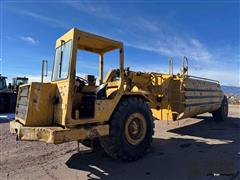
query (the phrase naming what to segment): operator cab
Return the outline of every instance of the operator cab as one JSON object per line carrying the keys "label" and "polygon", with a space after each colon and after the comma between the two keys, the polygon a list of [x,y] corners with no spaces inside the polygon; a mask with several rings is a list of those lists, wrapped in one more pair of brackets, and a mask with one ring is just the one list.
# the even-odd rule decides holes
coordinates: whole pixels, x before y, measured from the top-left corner
{"label": "operator cab", "polygon": [[[75,120],[88,119],[96,119],[96,104],[98,100],[107,100],[113,97],[112,93],[121,87],[123,89],[123,81],[120,81],[120,73],[123,68],[123,46],[121,42],[116,41],[88,33],[73,29],[74,34],[74,38],[72,39],[67,35],[57,41],[54,65],[52,77],[52,82],[56,82],[59,86],[67,79],[69,84],[71,93],[69,94],[71,98],[67,100],[71,105],[71,119]],[[99,69],[99,74],[85,73],[85,69],[81,64],[78,69],[78,62],[83,60],[78,58],[78,53],[82,54],[86,53],[86,52],[93,55],[99,59],[98,67]],[[104,68],[104,59],[107,53],[114,50],[116,50],[118,56],[120,60],[119,66],[119,70],[111,70],[106,76],[103,80]],[[92,61],[86,57],[85,63],[88,67],[93,68],[92,71],[96,69],[95,67],[92,67]],[[62,100],[61,104],[66,100]],[[63,96],[60,93],[59,97]]]}

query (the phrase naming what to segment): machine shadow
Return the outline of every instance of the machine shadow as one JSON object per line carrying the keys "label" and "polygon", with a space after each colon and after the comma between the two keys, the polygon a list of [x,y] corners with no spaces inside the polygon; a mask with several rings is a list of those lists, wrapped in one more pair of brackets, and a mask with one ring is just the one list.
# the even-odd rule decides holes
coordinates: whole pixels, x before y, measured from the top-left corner
{"label": "machine shadow", "polygon": [[[240,126],[240,118],[229,118],[228,122],[217,123],[212,121],[210,117],[203,117],[199,116],[198,118],[204,119],[204,120],[192,125],[174,129],[168,131],[177,135],[170,139],[154,138],[152,145],[150,149],[143,158],[135,162],[127,163],[117,161],[112,159],[102,152],[83,154],[79,153],[73,154],[66,163],[67,167],[73,169],[88,172],[88,179],[160,179],[178,179],[197,178],[210,179],[209,174],[214,173],[227,174],[233,178],[240,168],[240,166],[238,154],[240,142],[239,134]],[[215,143],[211,144],[191,138],[184,138],[185,135],[194,137],[216,139],[223,143]],[[228,133],[228,129],[233,129],[233,133]]]}
{"label": "machine shadow", "polygon": [[2,113],[4,114],[0,114],[0,123],[7,123],[13,120],[14,120],[15,116],[15,113]]}
{"label": "machine shadow", "polygon": [[[240,119],[240,118],[232,117],[228,117],[228,120],[224,122],[215,122],[211,116],[197,116],[196,119],[200,119],[203,121],[200,121],[197,123],[182,127],[169,130],[168,132],[177,133],[175,134],[182,135],[187,135],[205,138],[219,139],[224,140],[232,140],[232,135],[228,133],[227,134],[228,130],[233,129],[240,129],[240,123],[239,125]],[[225,133],[222,133],[222,131],[225,131]]]}

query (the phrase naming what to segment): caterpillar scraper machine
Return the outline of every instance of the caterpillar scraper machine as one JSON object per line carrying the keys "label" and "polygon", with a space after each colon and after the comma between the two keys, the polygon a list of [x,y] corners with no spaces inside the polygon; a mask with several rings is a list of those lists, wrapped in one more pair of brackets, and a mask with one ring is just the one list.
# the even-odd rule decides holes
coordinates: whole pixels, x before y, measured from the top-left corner
{"label": "caterpillar scraper machine", "polygon": [[[209,112],[213,114],[213,119],[217,121],[222,121],[226,120],[228,112],[228,105],[227,100],[222,91],[219,82],[213,80],[196,77],[188,75],[188,71],[187,58],[183,58],[183,66],[180,74],[174,75],[172,71],[167,74],[153,72],[149,73],[132,71],[128,68],[124,69],[124,48],[122,43],[117,41],[89,33],[73,28],[56,41],[55,58],[53,68],[51,83],[35,82],[20,86],[17,100],[15,120],[10,123],[10,131],[16,134],[18,140],[45,141],[43,142],[57,144],[72,141],[76,141],[81,142],[85,145],[94,148],[101,146],[111,157],[125,161],[133,161],[138,159],[144,154],[151,143],[154,132],[154,120],[172,120],[174,121],[204,113]],[[99,55],[99,85],[96,84],[96,78],[92,75],[88,75],[87,78],[78,77],[76,72],[77,50],[88,51]],[[118,69],[113,69],[108,72],[105,78],[103,78],[104,60],[104,54],[113,50],[119,50],[119,57],[120,61]],[[170,63],[170,71],[172,68],[172,63]]]}

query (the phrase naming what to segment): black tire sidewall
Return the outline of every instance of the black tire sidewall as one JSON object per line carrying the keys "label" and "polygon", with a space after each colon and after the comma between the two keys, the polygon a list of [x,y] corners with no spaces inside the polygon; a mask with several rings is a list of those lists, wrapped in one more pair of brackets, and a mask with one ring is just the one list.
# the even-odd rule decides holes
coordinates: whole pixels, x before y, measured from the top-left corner
{"label": "black tire sidewall", "polygon": [[228,107],[228,102],[226,97],[225,95],[222,101],[221,106],[218,110],[217,110],[212,113],[213,117],[213,118],[216,122],[220,122],[228,120],[227,119],[227,115],[229,114],[225,114],[224,110],[225,106],[225,103],[227,103],[227,109]]}
{"label": "black tire sidewall", "polygon": [[[141,103],[137,103],[137,104],[130,101],[130,102],[128,105],[121,109],[121,116],[118,120],[119,124],[119,128],[117,133],[119,138],[120,145],[122,146],[124,152],[132,155],[134,152],[134,155],[137,151],[140,154],[147,149],[143,147],[149,147],[147,146],[151,143],[152,139],[153,124],[151,114],[145,103],[146,102]],[[139,144],[135,145],[130,144],[127,140],[125,134],[125,125],[127,121],[129,116],[134,113],[139,113],[143,115],[146,122],[147,127],[147,131],[145,136],[143,140]],[[130,106],[130,108],[128,107],[129,106]]]}
{"label": "black tire sidewall", "polygon": [[224,96],[224,98],[222,102],[221,109],[221,117],[222,121],[228,120],[227,119],[227,115],[229,114],[225,114],[225,103],[227,103],[227,110],[228,108],[228,104],[226,96]]}

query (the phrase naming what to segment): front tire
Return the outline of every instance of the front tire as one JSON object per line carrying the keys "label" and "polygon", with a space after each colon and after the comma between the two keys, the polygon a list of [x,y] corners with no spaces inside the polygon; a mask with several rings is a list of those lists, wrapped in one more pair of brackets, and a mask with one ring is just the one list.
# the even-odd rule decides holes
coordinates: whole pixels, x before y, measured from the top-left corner
{"label": "front tire", "polygon": [[138,159],[144,155],[146,151],[149,147],[152,141],[153,131],[154,126],[153,121],[152,113],[147,104],[142,98],[134,97],[124,97],[120,102],[113,113],[110,119],[110,133],[108,137],[101,138],[101,142],[102,146],[107,154],[116,159],[124,161],[134,161]]}
{"label": "front tire", "polygon": [[228,102],[226,97],[225,95],[222,101],[221,107],[217,110],[212,113],[213,119],[217,122],[225,121],[227,120],[228,112]]}

